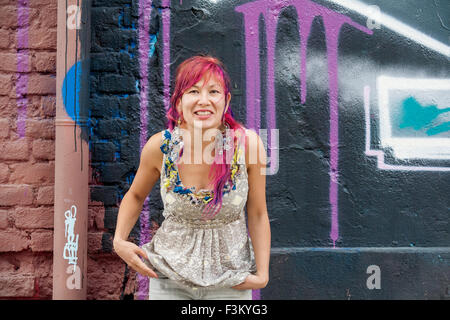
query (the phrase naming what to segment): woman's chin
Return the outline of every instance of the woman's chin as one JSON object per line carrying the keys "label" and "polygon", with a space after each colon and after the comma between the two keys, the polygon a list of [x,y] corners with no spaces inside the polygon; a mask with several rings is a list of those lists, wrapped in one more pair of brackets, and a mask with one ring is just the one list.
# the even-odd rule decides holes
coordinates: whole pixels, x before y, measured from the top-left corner
{"label": "woman's chin", "polygon": [[209,120],[211,119],[203,120],[194,119],[193,127],[196,128],[205,130],[208,129],[215,128],[219,128],[220,126],[220,122],[216,122]]}

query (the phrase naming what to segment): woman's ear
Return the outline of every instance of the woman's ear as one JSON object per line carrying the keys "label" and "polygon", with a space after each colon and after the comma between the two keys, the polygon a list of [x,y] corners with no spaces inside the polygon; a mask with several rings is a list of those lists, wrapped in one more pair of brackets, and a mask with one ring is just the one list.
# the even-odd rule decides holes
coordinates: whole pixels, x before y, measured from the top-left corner
{"label": "woman's ear", "polygon": [[177,103],[176,105],[176,109],[177,113],[181,116],[181,108],[180,106],[181,102],[181,98],[180,98]]}
{"label": "woman's ear", "polygon": [[224,113],[226,113],[229,107],[231,98],[231,94],[229,91],[227,97],[226,101],[226,105]]}

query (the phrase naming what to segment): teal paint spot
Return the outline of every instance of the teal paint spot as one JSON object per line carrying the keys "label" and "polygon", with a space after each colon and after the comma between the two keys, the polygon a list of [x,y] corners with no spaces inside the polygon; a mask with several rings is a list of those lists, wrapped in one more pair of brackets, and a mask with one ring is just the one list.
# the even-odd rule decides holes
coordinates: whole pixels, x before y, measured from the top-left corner
{"label": "teal paint spot", "polygon": [[157,32],[156,34],[154,34],[150,35],[150,43],[149,48],[150,48],[148,57],[150,58],[152,57],[154,53],[157,40],[158,34]]}
{"label": "teal paint spot", "polygon": [[[439,109],[436,105],[422,106],[414,97],[409,97],[403,101],[402,108],[402,116],[400,126],[400,128],[404,128],[411,127],[416,130],[420,130],[430,126],[435,119],[442,113],[450,111],[450,108],[443,109]],[[445,123],[431,128],[426,131],[427,135],[433,135],[450,130],[450,126]]]}
{"label": "teal paint spot", "polygon": [[428,130],[426,131],[427,135],[432,136],[430,135],[435,135],[440,133],[445,132],[450,130],[450,122],[446,122],[444,123],[439,125]]}

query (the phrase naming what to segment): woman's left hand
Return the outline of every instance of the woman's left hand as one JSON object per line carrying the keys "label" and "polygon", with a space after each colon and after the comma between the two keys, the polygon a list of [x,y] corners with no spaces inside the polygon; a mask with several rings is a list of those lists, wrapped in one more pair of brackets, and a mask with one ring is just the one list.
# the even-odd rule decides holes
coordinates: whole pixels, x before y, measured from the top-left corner
{"label": "woman's left hand", "polygon": [[258,273],[254,274],[251,274],[246,277],[245,281],[237,285],[232,287],[234,289],[241,290],[252,289],[254,290],[263,288],[267,285],[268,281],[268,277],[266,276],[260,275]]}

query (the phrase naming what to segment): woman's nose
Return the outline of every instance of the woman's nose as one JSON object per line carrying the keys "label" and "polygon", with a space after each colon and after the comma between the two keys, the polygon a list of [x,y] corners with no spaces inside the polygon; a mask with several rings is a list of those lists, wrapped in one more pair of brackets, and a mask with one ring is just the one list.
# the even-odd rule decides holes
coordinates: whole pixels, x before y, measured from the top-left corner
{"label": "woman's nose", "polygon": [[201,92],[199,95],[199,103],[203,104],[207,104],[209,100],[208,92]]}

